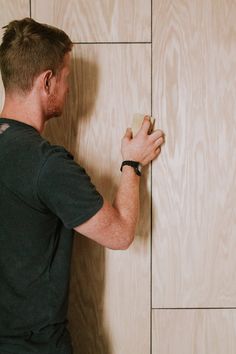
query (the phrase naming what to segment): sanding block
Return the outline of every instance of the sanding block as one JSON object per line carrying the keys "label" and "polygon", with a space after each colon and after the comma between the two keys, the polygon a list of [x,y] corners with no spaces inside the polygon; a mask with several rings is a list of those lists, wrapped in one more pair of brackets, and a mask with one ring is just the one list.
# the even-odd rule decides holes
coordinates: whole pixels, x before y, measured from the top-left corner
{"label": "sanding block", "polygon": [[[133,117],[132,128],[133,136],[135,136],[140,129],[142,125],[143,121],[144,118],[146,114],[135,113]],[[150,127],[148,133],[149,134],[151,134],[154,129],[155,120],[154,118],[149,116],[150,120]]]}

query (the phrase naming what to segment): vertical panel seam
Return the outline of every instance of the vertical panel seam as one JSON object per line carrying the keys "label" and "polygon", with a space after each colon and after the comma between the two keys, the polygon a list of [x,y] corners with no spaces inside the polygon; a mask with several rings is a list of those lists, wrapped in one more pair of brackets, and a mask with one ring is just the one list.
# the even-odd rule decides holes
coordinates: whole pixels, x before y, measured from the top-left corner
{"label": "vertical panel seam", "polygon": [[[150,226],[151,230],[150,231],[150,239],[151,237],[150,244],[150,354],[152,354],[152,161],[151,164],[151,185],[150,190],[151,198],[150,215],[151,219]],[[153,15],[152,0],[151,1],[151,76],[150,80],[151,88],[151,117],[153,113],[152,110],[152,85],[152,60],[153,50],[152,46],[153,30],[153,24],[152,17]]]}

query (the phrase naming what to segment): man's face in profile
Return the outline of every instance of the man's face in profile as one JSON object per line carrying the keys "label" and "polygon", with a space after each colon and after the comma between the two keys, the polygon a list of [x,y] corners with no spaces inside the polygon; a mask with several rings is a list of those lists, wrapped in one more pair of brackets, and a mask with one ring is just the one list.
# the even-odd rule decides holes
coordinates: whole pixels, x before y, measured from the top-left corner
{"label": "man's face in profile", "polygon": [[65,54],[63,62],[64,64],[61,70],[58,74],[56,78],[56,82],[54,91],[51,93],[48,99],[48,103],[47,118],[48,119],[55,117],[61,116],[67,95],[69,92],[69,77],[70,71],[71,53],[69,52]]}

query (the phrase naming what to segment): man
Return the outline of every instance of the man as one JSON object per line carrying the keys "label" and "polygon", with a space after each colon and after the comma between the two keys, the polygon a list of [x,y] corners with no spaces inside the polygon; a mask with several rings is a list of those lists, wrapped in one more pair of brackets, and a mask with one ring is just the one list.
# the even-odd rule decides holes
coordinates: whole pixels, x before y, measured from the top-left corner
{"label": "man", "polygon": [[[73,156],[62,147],[50,144],[41,137],[45,122],[50,118],[60,116],[68,90],[68,77],[70,70],[70,57],[73,44],[67,35],[58,29],[27,18],[17,21],[13,21],[7,24],[0,49],[0,66],[5,92],[5,102],[0,117],[0,315],[0,353],[24,354],[28,353],[51,354],[72,354],[71,339],[66,327],[67,321],[68,288],[73,229],[108,248],[124,250],[132,243],[139,214],[139,191],[140,177],[136,168],[129,165],[123,165],[120,183],[113,205],[104,199],[98,192],[84,169],[73,161]],[[150,121],[146,116],[137,135],[132,138],[132,132],[128,128],[122,140],[121,149],[123,160],[135,161],[144,166],[159,155],[163,141],[163,131],[157,130],[148,136]]]}

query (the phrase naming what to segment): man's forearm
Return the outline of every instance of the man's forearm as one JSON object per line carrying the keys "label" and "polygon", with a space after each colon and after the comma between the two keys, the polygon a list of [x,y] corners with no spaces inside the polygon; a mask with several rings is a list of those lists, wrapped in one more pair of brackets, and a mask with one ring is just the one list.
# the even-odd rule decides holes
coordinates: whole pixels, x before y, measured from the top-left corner
{"label": "man's forearm", "polygon": [[118,212],[122,222],[125,225],[126,231],[129,236],[131,243],[133,239],[135,234],[136,225],[138,221],[139,216],[140,200],[139,190],[140,184],[140,179],[141,177],[137,175],[132,167],[128,166],[123,166],[121,178],[117,193],[113,203],[113,206]]}

